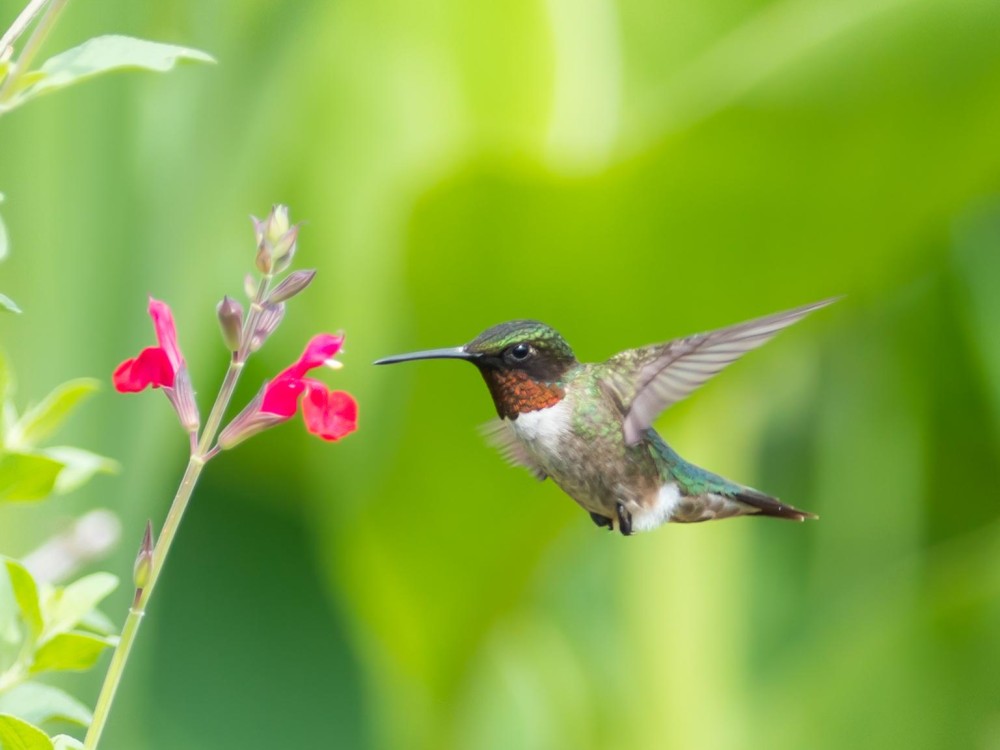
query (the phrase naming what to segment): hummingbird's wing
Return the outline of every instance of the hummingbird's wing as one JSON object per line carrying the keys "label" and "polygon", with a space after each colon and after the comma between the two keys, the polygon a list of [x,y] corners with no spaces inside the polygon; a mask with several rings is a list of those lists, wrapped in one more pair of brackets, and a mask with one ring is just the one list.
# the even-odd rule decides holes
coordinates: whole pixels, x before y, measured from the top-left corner
{"label": "hummingbird's wing", "polygon": [[827,306],[839,298],[833,298],[713,331],[693,335],[665,343],[622,352],[608,360],[605,384],[622,410],[624,435],[627,445],[636,444],[658,415],[669,406],[683,399],[705,382],[744,354],[764,344],[780,331],[815,310]]}
{"label": "hummingbird's wing", "polygon": [[497,449],[508,463],[526,468],[540,481],[546,479],[547,475],[544,470],[539,467],[516,435],[509,421],[505,419],[495,419],[481,426],[480,431],[488,443]]}

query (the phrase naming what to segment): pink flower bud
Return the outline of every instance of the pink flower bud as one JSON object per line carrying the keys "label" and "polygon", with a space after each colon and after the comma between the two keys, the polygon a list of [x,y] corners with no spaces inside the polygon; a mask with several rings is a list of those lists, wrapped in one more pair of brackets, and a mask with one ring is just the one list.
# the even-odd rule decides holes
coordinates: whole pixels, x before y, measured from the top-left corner
{"label": "pink flower bud", "polygon": [[285,315],[285,306],[283,302],[276,304],[265,304],[258,318],[256,326],[251,338],[250,352],[255,352],[260,349],[269,336],[275,331]]}
{"label": "pink flower bud", "polygon": [[217,307],[217,314],[224,342],[229,351],[234,352],[238,350],[241,342],[243,319],[243,308],[239,303],[225,295]]}
{"label": "pink flower bud", "polygon": [[302,292],[312,281],[317,271],[310,269],[305,269],[293,272],[286,277],[273,291],[268,298],[268,302],[273,303],[283,302]]}
{"label": "pink flower bud", "polygon": [[147,586],[151,575],[153,563],[153,552],[154,548],[152,522],[148,520],[145,531],[134,565],[133,572],[133,581],[136,589],[141,590]]}

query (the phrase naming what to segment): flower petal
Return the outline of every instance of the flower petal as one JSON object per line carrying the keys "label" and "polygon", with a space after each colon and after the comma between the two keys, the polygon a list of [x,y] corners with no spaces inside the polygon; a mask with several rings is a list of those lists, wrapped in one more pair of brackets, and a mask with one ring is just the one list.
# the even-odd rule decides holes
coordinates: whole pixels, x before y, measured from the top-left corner
{"label": "flower petal", "polygon": [[115,389],[121,392],[139,392],[148,387],[173,387],[175,374],[168,357],[164,350],[158,347],[150,347],[143,350],[136,358],[127,360],[119,365],[113,373],[113,382]]}
{"label": "flower petal", "polygon": [[293,416],[297,410],[298,398],[305,389],[305,384],[301,378],[297,378],[282,374],[265,386],[263,398],[260,407],[260,411],[286,418]]}
{"label": "flower petal", "polygon": [[184,360],[178,345],[176,329],[172,313],[168,305],[164,302],[149,297],[148,311],[153,321],[155,332],[159,345],[165,353],[173,370],[179,369]]}
{"label": "flower petal", "polygon": [[343,345],[344,335],[318,334],[312,338],[295,366],[302,368],[299,374],[304,375],[307,371],[319,367],[338,353]]}
{"label": "flower petal", "polygon": [[303,402],[303,417],[307,430],[325,440],[333,441],[344,437],[357,429],[357,403],[351,395],[342,391],[330,391],[322,384],[315,381],[309,381],[309,387]]}

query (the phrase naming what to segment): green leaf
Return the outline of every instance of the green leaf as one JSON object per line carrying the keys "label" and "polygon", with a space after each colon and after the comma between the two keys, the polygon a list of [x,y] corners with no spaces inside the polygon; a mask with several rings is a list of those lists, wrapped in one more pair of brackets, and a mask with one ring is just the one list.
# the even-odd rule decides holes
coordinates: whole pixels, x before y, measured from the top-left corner
{"label": "green leaf", "polygon": [[71,447],[54,447],[42,450],[44,454],[64,464],[64,468],[57,477],[54,491],[59,494],[64,494],[86,483],[97,473],[105,473],[112,474],[120,471],[120,466],[116,461],[85,450]]}
{"label": "green leaf", "polygon": [[[11,312],[19,315],[22,311],[16,303],[6,295],[0,293],[0,311]],[[3,236],[4,230],[2,224],[2,220],[0,220],[0,246],[4,246],[5,237]]]}
{"label": "green leaf", "polygon": [[[0,413],[0,436],[5,437],[7,433],[11,430],[16,423],[18,418],[17,410],[13,402],[9,400],[4,400],[0,406],[2,413]],[[14,378],[12,371],[8,370],[4,374],[7,376],[6,389],[9,392],[13,391]],[[0,453],[2,453],[3,448],[6,444],[4,439],[4,442],[0,442]]]}
{"label": "green leaf", "polygon": [[117,69],[132,68],[163,72],[172,69],[177,62],[186,60],[211,63],[216,61],[209,55],[199,50],[117,35],[107,35],[91,39],[76,47],[61,53],[47,60],[38,71],[44,77],[36,83],[23,91],[17,98],[19,102],[78,82],[91,77]]}
{"label": "green leaf", "polygon": [[57,478],[64,466],[61,462],[43,455],[23,453],[6,453],[0,456],[0,502],[25,501],[35,501],[45,498],[53,492]]}
{"label": "green leaf", "polygon": [[7,445],[16,449],[29,450],[56,431],[83,399],[93,394],[101,386],[97,380],[90,378],[82,378],[69,381],[57,387],[37,405],[29,409],[10,432],[7,438]]}
{"label": "green leaf", "polygon": [[83,743],[75,738],[68,735],[61,734],[59,735],[55,735],[52,739],[54,750],[83,750],[84,746]]}
{"label": "green leaf", "polygon": [[45,733],[31,724],[9,715],[0,715],[0,747],[4,750],[53,750],[53,745]]}
{"label": "green leaf", "polygon": [[23,646],[25,639],[26,631],[12,584],[5,568],[0,568],[0,691],[13,680],[16,681],[17,676],[9,673],[19,662],[23,654]]}
{"label": "green leaf", "polygon": [[43,619],[39,601],[38,588],[33,578],[24,566],[13,560],[7,559],[6,564],[7,572],[15,598],[23,620],[28,626],[33,638],[37,639],[41,634],[43,627]]}
{"label": "green leaf", "polygon": [[100,635],[111,635],[117,633],[117,628],[110,618],[99,609],[94,609],[82,618],[78,624],[78,628],[82,630]]}
{"label": "green leaf", "polygon": [[43,609],[45,616],[45,638],[49,638],[56,634],[64,632],[76,627],[107,596],[118,586],[118,578],[110,573],[99,572],[84,577],[63,588],[54,589],[44,603]]}
{"label": "green leaf", "polygon": [[103,637],[75,631],[58,634],[47,641],[37,650],[34,662],[29,670],[32,675],[48,671],[83,671],[92,667],[105,649],[118,643],[115,637]]}
{"label": "green leaf", "polygon": [[12,715],[36,725],[40,725],[50,721],[63,721],[87,727],[93,719],[92,712],[78,700],[60,689],[45,684],[29,682],[19,685],[8,692],[0,695],[0,714]]}

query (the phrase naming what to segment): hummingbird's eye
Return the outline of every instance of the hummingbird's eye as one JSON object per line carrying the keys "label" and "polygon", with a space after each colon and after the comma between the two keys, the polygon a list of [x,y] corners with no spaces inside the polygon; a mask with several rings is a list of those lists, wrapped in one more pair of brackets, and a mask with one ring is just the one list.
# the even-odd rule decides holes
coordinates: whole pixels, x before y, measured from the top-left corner
{"label": "hummingbird's eye", "polygon": [[530,345],[526,343],[518,343],[509,350],[510,354],[513,359],[522,361],[528,358],[532,351],[532,349]]}

